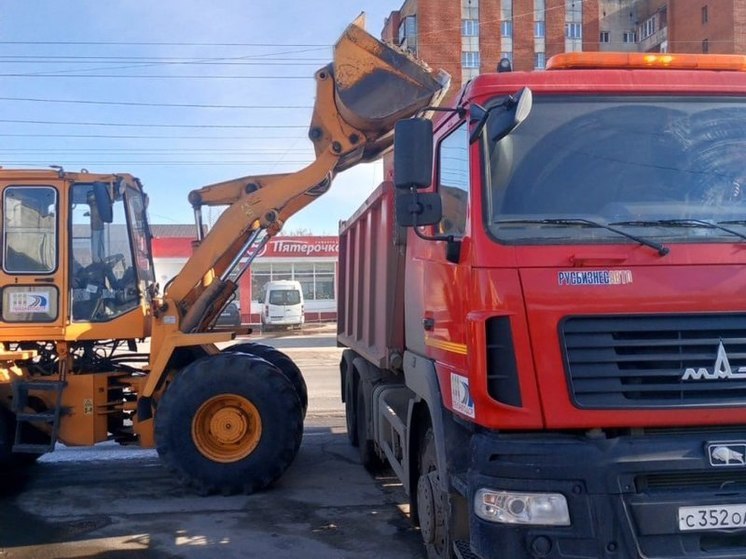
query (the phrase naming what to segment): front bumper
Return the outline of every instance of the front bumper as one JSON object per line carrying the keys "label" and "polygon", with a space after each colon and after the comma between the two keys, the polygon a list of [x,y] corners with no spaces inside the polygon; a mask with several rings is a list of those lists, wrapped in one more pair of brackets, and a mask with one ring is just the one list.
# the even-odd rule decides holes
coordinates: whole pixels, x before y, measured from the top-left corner
{"label": "front bumper", "polygon": [[[715,467],[710,464],[707,447],[714,442],[746,441],[746,430],[741,429],[663,432],[644,435],[594,438],[568,435],[513,435],[486,433],[475,435],[472,440],[472,466],[468,475],[471,549],[483,558],[616,559],[659,558],[704,558],[733,559],[746,557],[746,528],[684,531],[679,530],[679,506],[746,504],[746,465],[737,464]],[[572,525],[567,527],[551,527],[497,524],[480,519],[474,514],[473,503],[475,492],[481,488],[510,491],[561,493],[567,499]]]}

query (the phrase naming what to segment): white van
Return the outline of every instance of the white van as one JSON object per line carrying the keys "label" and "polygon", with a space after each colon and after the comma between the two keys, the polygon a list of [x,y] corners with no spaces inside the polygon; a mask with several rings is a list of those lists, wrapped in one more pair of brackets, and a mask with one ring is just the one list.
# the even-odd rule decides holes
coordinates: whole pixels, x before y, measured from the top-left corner
{"label": "white van", "polygon": [[263,306],[261,314],[261,322],[263,326],[272,326],[278,325],[302,327],[304,321],[304,299],[301,285],[298,281],[282,280],[266,282],[264,289]]}

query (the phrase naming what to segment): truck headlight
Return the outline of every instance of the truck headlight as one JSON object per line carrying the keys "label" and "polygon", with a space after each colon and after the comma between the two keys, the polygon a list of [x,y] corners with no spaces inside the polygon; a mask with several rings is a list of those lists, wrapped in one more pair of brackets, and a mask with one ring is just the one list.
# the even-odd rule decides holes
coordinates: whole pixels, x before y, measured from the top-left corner
{"label": "truck headlight", "polygon": [[553,493],[524,493],[492,490],[483,488],[477,491],[474,500],[474,506],[476,515],[484,520],[498,523],[555,526],[570,526],[571,524],[566,498],[561,494]]}

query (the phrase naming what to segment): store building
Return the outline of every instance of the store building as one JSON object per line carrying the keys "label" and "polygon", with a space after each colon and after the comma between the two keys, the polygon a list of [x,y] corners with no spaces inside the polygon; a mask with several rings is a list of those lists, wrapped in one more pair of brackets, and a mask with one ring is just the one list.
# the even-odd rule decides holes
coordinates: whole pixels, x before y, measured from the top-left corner
{"label": "store building", "polygon": [[[238,281],[238,292],[235,302],[239,305],[242,322],[248,324],[258,324],[261,310],[260,301],[262,297],[264,286],[268,281],[286,279],[299,281],[302,285],[305,302],[305,322],[336,321],[336,280],[339,245],[337,236],[279,236],[271,239],[249,269]],[[195,237],[194,225],[153,225],[153,242],[154,264],[158,281],[162,288],[180,271],[192,252],[192,247]]]}

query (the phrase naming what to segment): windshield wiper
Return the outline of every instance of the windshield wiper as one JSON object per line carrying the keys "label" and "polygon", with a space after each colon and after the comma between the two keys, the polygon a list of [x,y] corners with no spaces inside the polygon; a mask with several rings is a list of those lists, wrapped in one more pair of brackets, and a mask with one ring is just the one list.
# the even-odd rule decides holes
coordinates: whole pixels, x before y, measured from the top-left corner
{"label": "windshield wiper", "polygon": [[523,223],[530,224],[565,225],[583,225],[605,229],[623,236],[640,244],[656,250],[660,256],[666,256],[670,251],[670,249],[661,244],[654,241],[637,236],[603,223],[583,218],[562,218],[550,219],[503,219],[497,220],[493,223],[500,224],[508,224],[512,223],[519,224]]}
{"label": "windshield wiper", "polygon": [[746,221],[725,221],[714,223],[697,219],[660,219],[662,220],[638,221],[633,221],[615,222],[611,225],[647,226],[693,227],[701,227],[723,231],[738,237],[746,241],[746,234],[742,233],[730,228],[722,226],[725,224],[746,224]]}

